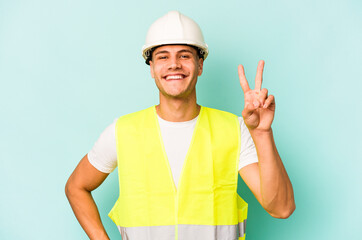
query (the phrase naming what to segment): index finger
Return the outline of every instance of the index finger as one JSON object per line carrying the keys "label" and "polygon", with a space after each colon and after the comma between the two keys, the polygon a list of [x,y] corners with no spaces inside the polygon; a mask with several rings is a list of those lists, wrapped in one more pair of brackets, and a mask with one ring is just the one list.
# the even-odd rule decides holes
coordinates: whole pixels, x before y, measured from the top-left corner
{"label": "index finger", "polygon": [[240,64],[238,67],[238,72],[239,76],[240,84],[244,93],[250,90],[250,89],[249,85],[245,76],[245,74],[244,70],[243,65]]}

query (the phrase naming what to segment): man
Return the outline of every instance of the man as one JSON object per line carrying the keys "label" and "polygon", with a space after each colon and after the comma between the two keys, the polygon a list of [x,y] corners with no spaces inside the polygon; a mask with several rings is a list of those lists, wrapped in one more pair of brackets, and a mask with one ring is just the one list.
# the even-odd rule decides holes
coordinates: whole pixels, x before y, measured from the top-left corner
{"label": "man", "polygon": [[203,73],[203,62],[208,54],[208,48],[204,41],[200,28],[193,20],[173,10],[157,21],[150,27],[143,51],[143,55],[159,90],[160,105],[121,117],[106,129],[92,149],[80,162],[70,177],[66,185],[66,194],[78,220],[90,239],[109,239],[100,219],[98,211],[91,194],[105,179],[112,170],[118,165],[120,197],[109,215],[117,225],[124,240],[155,239],[159,240],[180,239],[244,239],[247,213],[247,205],[236,192],[237,184],[238,172],[265,210],[273,217],[288,218],[295,208],[292,186],[275,146],[271,126],[274,117],[275,107],[274,97],[261,87],[264,62],[259,62],[255,81],[255,89],[250,89],[241,64],[238,68],[241,86],[244,92],[245,104],[241,119],[230,113],[204,107],[197,104],[195,87],[198,77]]}

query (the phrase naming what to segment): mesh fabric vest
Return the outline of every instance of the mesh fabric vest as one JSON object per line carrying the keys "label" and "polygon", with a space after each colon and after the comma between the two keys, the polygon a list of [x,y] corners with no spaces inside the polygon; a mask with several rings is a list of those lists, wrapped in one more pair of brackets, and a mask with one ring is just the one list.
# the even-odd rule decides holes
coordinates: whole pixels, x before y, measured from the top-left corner
{"label": "mesh fabric vest", "polygon": [[194,130],[192,140],[182,167],[179,183],[175,187],[170,167],[163,144],[155,107],[154,106],[144,110],[120,117],[116,124],[116,136],[119,183],[119,197],[109,215],[118,227],[124,240],[240,240],[245,238],[245,229],[247,214],[247,204],[237,193],[238,167],[240,148],[240,125],[237,117],[233,114],[210,108],[202,107]]}

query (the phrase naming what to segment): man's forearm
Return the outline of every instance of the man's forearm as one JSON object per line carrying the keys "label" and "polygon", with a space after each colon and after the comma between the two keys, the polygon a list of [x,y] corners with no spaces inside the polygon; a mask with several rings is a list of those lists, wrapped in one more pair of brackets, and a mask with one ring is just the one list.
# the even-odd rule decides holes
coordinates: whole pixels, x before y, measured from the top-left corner
{"label": "man's forearm", "polygon": [[86,190],[82,189],[72,188],[68,186],[66,188],[66,194],[74,213],[80,224],[90,239],[94,239],[101,240],[106,239],[108,240],[109,238],[102,224],[98,210],[93,198],[90,192]]}
{"label": "man's forearm", "polygon": [[295,207],[294,197],[292,185],[279,155],[274,140],[272,130],[268,131],[250,131],[252,137],[254,141],[257,151],[259,162],[260,181],[261,203],[264,208],[274,217],[283,218],[287,217],[294,211]]}

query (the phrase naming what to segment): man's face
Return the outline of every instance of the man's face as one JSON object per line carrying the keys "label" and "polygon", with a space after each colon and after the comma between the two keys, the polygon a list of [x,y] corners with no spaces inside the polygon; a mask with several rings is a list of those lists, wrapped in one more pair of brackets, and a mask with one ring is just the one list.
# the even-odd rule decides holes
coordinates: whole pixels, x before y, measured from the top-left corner
{"label": "man's face", "polygon": [[203,65],[203,59],[198,57],[196,50],[193,47],[184,45],[165,45],[157,48],[153,51],[152,60],[150,63],[151,76],[155,79],[156,84],[161,94],[166,97],[179,98],[187,98],[191,93],[195,94],[195,87],[198,76],[202,75]]}

